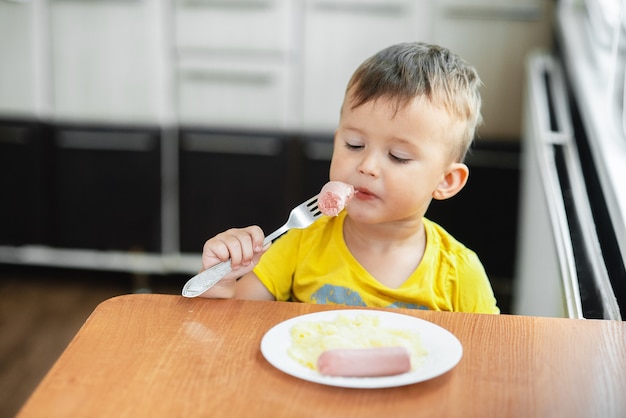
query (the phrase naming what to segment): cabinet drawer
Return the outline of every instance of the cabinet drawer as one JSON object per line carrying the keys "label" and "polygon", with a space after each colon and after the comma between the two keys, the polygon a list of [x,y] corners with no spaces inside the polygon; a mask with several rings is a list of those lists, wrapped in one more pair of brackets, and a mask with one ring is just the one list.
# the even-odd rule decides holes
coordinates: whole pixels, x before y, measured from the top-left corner
{"label": "cabinet drawer", "polygon": [[180,65],[178,85],[178,101],[179,119],[182,124],[238,128],[284,128],[288,122],[288,88],[290,72],[288,67],[274,64],[232,65],[225,63],[196,65]]}
{"label": "cabinet drawer", "polygon": [[176,47],[183,50],[202,50],[215,52],[240,53],[247,53],[251,51],[263,51],[267,53],[282,52],[289,50],[292,2],[288,0],[231,0],[227,1],[213,0],[178,0],[176,4]]}
{"label": "cabinet drawer", "polygon": [[180,249],[184,252],[200,252],[206,240],[218,233],[233,227],[243,227],[255,224],[261,226],[267,234],[285,222],[288,212],[288,191],[289,187],[288,164],[288,139],[279,135],[242,134],[194,131],[183,131],[181,135],[179,156],[180,186]]}
{"label": "cabinet drawer", "polygon": [[0,121],[0,201],[0,245],[48,244],[50,221],[49,220],[51,197],[49,184],[50,172],[49,145],[48,129],[44,126],[34,122]]}
{"label": "cabinet drawer", "polygon": [[104,250],[122,250],[160,252],[161,218],[160,141],[158,131],[116,129],[108,130],[93,128],[68,128],[60,127],[55,134],[54,168],[54,188],[56,199],[53,212],[55,229],[54,246],[69,248],[84,248]]}
{"label": "cabinet drawer", "polygon": [[50,2],[50,47],[52,71],[50,75],[53,93],[53,115],[55,119],[77,123],[157,124],[160,120],[165,98],[162,92],[163,86],[164,59],[159,14],[159,2],[154,0],[134,1],[74,1],[56,0]]}
{"label": "cabinet drawer", "polygon": [[36,97],[42,87],[36,81],[37,70],[35,57],[39,46],[34,36],[34,28],[36,24],[34,16],[34,5],[30,2],[14,2],[0,1],[0,55],[2,62],[0,66],[0,113],[10,114],[34,115],[37,109]]}

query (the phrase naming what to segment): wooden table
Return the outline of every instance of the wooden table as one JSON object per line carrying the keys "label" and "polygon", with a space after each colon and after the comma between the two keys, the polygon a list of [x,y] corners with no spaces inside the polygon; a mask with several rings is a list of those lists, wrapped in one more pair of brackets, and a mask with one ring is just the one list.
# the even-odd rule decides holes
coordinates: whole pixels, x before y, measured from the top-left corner
{"label": "wooden table", "polygon": [[422,318],[446,328],[458,337],[464,348],[463,358],[454,369],[434,379],[406,386],[382,389],[356,389],[331,387],[301,380],[277,370],[265,360],[259,349],[263,334],[277,323],[297,315],[342,307],[280,302],[192,299],[171,295],[127,295],[108,300],[98,306],[21,410],[19,417],[43,416],[78,417],[139,417],[245,416],[258,417],[459,417],[626,417],[626,322],[437,312],[399,309],[394,311]]}

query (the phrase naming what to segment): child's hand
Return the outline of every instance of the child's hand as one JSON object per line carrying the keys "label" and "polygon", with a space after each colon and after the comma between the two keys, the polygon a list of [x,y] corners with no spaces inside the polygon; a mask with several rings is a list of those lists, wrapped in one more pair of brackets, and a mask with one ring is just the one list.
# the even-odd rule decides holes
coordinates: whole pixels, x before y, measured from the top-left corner
{"label": "child's hand", "polygon": [[236,280],[251,271],[258,262],[265,250],[263,246],[264,234],[260,227],[256,226],[249,226],[249,227],[238,229],[230,229],[217,235],[205,242],[203,250],[202,259],[203,270],[207,269],[230,258],[233,271],[220,280],[214,287],[200,296],[209,297],[233,297]]}
{"label": "child's hand", "polygon": [[203,269],[207,269],[230,258],[233,270],[240,268],[245,268],[257,262],[263,252],[263,246],[264,234],[260,227],[256,226],[249,226],[249,227],[238,229],[230,229],[217,235],[206,242],[203,249],[202,259]]}

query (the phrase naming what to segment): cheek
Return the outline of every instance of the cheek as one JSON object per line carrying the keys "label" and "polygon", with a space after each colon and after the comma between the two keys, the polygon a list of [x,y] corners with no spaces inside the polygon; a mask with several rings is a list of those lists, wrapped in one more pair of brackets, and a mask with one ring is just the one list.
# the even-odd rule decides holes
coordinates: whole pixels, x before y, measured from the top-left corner
{"label": "cheek", "polygon": [[350,165],[349,162],[348,155],[345,149],[335,146],[331,160],[330,165],[330,176],[331,180],[335,179],[348,169]]}
{"label": "cheek", "polygon": [[345,169],[345,164],[342,164],[342,160],[341,156],[334,153],[330,163],[329,176],[330,180],[342,180],[343,178],[342,174]]}
{"label": "cheek", "polygon": [[434,188],[432,185],[434,179],[428,177],[427,173],[417,170],[413,170],[401,173],[388,179],[386,186],[388,190],[392,190],[398,201],[409,202],[420,202],[430,197]]}
{"label": "cheek", "polygon": [[337,175],[337,172],[335,156],[332,157],[329,169],[329,179],[331,180],[335,180]]}

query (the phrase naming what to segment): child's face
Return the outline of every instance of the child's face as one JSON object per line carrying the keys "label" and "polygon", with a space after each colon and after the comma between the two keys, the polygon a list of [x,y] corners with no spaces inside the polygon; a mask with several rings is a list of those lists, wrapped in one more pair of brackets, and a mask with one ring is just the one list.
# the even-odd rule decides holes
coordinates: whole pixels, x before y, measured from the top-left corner
{"label": "child's face", "polygon": [[357,192],[347,209],[350,217],[368,223],[388,222],[400,220],[422,219],[436,190],[454,163],[451,158],[451,129],[459,130],[452,122],[445,110],[433,107],[425,100],[416,99],[396,112],[392,103],[384,99],[366,103],[354,109],[350,105],[351,96],[347,95],[342,111],[339,126],[335,135],[334,149],[330,170],[330,179],[352,184]]}

